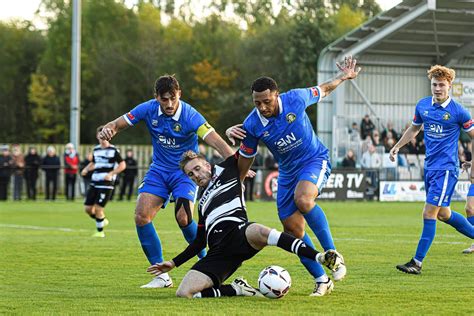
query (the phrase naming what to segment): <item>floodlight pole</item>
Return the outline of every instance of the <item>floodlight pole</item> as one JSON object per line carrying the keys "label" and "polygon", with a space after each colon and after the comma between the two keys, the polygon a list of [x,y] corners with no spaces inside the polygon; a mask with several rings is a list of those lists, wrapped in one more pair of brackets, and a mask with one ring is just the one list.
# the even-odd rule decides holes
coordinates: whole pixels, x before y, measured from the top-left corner
{"label": "floodlight pole", "polygon": [[70,104],[70,141],[77,149],[80,143],[80,96],[81,98],[80,89],[81,83],[80,79],[81,65],[80,61],[81,57],[81,0],[73,0],[72,33],[71,66],[71,81]]}

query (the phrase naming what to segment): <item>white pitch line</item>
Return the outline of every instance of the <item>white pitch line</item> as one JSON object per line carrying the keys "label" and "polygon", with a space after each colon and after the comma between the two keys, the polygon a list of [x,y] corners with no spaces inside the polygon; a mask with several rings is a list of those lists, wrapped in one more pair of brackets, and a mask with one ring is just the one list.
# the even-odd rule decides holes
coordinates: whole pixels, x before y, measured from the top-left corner
{"label": "white pitch line", "polygon": [[[24,225],[8,224],[4,224],[0,223],[0,227],[14,229],[25,229],[47,231],[75,232],[89,232],[93,229],[76,229],[61,227],[50,227],[42,226]],[[380,239],[352,238],[334,238],[335,241],[363,242],[381,242]],[[451,244],[456,245],[461,244],[467,244],[464,242],[454,242],[434,241],[433,244]],[[383,235],[386,236],[395,236],[400,237],[400,236],[412,238],[420,237],[417,235],[404,235],[394,234],[392,235]],[[107,229],[108,232],[125,232],[129,233],[136,232],[133,230],[117,230]],[[390,242],[393,243],[406,243],[408,240],[395,240],[391,239]],[[454,235],[450,235],[444,236],[442,237],[454,237]],[[169,233],[166,231],[162,232],[159,234]],[[416,242],[415,238],[412,242]]]}

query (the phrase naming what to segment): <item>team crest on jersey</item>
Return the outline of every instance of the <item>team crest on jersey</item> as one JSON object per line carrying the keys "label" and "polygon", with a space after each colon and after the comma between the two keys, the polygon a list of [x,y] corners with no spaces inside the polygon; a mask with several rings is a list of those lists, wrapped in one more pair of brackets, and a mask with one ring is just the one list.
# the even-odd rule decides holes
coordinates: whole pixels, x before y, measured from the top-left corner
{"label": "team crest on jersey", "polygon": [[173,131],[178,132],[180,132],[182,129],[182,127],[179,123],[175,123],[173,126]]}
{"label": "team crest on jersey", "polygon": [[290,113],[286,115],[286,119],[288,123],[292,123],[294,120],[295,122],[296,116],[294,113]]}
{"label": "team crest on jersey", "polygon": [[446,112],[447,113],[444,113],[442,118],[446,121],[450,119],[451,117],[450,113]]}

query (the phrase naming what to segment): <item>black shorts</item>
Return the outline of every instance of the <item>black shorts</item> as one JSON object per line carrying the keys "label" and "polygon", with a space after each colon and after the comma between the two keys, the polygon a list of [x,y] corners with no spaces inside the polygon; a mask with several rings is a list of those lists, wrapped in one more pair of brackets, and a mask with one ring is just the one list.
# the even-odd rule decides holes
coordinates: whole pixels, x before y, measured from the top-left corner
{"label": "black shorts", "polygon": [[232,230],[218,246],[210,248],[206,256],[197,262],[191,269],[204,273],[211,278],[214,284],[213,287],[217,288],[239,268],[242,264],[242,262],[251,258],[260,251],[255,249],[248,243],[245,233],[246,229],[253,222],[248,222],[241,226],[237,226]]}
{"label": "black shorts", "polygon": [[87,206],[98,205],[104,208],[110,198],[111,194],[111,193],[113,189],[99,188],[95,188],[97,187],[90,186],[88,190],[84,204],[85,205]]}

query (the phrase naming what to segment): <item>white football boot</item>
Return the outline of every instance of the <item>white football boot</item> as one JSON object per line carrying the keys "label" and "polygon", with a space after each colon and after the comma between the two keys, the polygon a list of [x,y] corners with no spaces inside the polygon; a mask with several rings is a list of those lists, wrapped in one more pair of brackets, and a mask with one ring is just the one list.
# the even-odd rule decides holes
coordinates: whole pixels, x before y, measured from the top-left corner
{"label": "white football boot", "polygon": [[329,277],[327,282],[316,282],[315,285],[315,289],[314,287],[313,293],[310,294],[310,296],[319,297],[330,294],[334,288],[334,284]]}
{"label": "white football boot", "polygon": [[248,284],[248,283],[244,278],[240,277],[241,278],[236,278],[231,284],[231,285],[235,290],[237,294],[237,296],[246,296],[265,297],[261,294],[259,290],[254,288]]}
{"label": "white football boot", "polygon": [[463,250],[462,253],[465,254],[470,254],[474,253],[474,242],[471,246],[471,247],[468,248]]}
{"label": "white football boot", "polygon": [[174,286],[172,280],[168,274],[169,273],[164,273],[157,276],[148,283],[144,285],[141,286],[141,288],[166,288]]}

